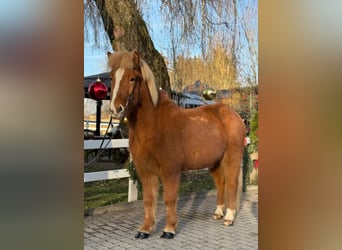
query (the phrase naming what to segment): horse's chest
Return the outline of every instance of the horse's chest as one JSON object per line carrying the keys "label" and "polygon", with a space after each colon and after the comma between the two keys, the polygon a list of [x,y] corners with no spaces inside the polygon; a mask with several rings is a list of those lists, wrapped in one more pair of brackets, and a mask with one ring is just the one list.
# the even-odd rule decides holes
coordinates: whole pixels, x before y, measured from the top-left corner
{"label": "horse's chest", "polygon": [[153,144],[152,140],[143,140],[142,138],[132,137],[134,138],[130,138],[130,149],[131,153],[134,158],[145,159],[146,159],[153,154]]}
{"label": "horse's chest", "polygon": [[161,163],[160,159],[158,156],[158,154],[151,144],[150,142],[140,143],[142,142],[137,141],[133,141],[130,145],[130,149],[133,161],[136,167],[142,171],[148,171],[152,173],[158,174]]}

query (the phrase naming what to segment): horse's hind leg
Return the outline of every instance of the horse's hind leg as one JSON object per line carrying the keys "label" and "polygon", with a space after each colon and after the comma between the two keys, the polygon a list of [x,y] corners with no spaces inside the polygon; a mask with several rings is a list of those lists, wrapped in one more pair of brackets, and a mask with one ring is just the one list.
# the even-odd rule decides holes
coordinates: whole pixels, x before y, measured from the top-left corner
{"label": "horse's hind leg", "polygon": [[217,192],[217,205],[213,218],[217,220],[223,218],[224,215],[225,203],[224,195],[225,183],[224,173],[221,167],[219,165],[209,170],[209,171],[213,178],[214,182],[216,186]]}
{"label": "horse's hind leg", "polygon": [[164,230],[164,231],[161,237],[169,239],[173,238],[175,234],[175,230],[177,222],[177,216],[176,212],[177,206],[177,201],[178,191],[180,183],[180,172],[176,172],[172,173],[162,173],[161,178],[162,178],[163,186],[163,191],[164,201],[166,208],[166,224]]}
{"label": "horse's hind leg", "polygon": [[226,202],[227,208],[226,213],[224,217],[224,225],[233,225],[235,217],[236,212],[240,205],[240,201],[241,189],[240,191],[242,182],[241,170],[242,151],[238,148],[235,150],[230,150],[230,152],[226,152],[224,158],[222,159],[222,163],[224,168],[225,184],[225,188]]}
{"label": "horse's hind leg", "polygon": [[144,220],[143,224],[140,228],[137,235],[136,234],[136,238],[140,238],[143,239],[148,237],[152,230],[155,222],[156,202],[158,191],[159,183],[159,179],[157,175],[153,175],[150,173],[142,175],[140,173],[140,178],[142,183],[143,191],[144,213]]}

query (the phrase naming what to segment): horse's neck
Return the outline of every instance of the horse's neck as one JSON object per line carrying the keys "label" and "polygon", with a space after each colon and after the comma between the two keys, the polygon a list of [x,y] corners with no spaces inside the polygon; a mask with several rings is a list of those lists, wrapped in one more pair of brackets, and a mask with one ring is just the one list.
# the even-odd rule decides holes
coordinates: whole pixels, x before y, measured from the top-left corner
{"label": "horse's neck", "polygon": [[136,101],[134,104],[134,108],[133,110],[128,118],[128,120],[130,124],[130,128],[133,129],[137,130],[138,128],[140,131],[143,126],[148,123],[150,128],[151,126],[154,121],[154,115],[156,107],[155,108],[150,97],[146,84],[142,83],[139,87],[134,96],[134,98]]}
{"label": "horse's neck", "polygon": [[[154,131],[159,119],[160,119],[160,115],[168,115],[168,111],[175,108],[178,109],[179,107],[167,96],[166,92],[159,92],[159,101],[156,107],[153,104],[151,99],[146,85],[144,85],[139,88],[140,95],[139,98],[139,104],[135,106],[134,112],[132,112],[132,116],[128,118],[130,130],[134,130],[134,134],[144,133],[148,130]],[[135,97],[138,98],[138,96]]]}

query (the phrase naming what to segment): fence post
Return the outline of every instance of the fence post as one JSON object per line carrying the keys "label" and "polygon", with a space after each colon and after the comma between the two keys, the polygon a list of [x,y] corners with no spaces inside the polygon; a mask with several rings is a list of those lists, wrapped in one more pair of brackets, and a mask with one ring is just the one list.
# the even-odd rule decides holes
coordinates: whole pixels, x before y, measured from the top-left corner
{"label": "fence post", "polygon": [[[138,199],[138,194],[137,183],[133,183],[135,182],[129,177],[128,198],[128,202],[135,201]],[[132,161],[132,156],[130,154],[129,160],[131,164]]]}
{"label": "fence post", "polygon": [[137,183],[133,183],[135,182],[130,178],[129,179],[128,196],[128,202],[135,201],[138,199],[138,194]]}
{"label": "fence post", "polygon": [[[127,170],[122,169],[120,170],[102,171],[90,173],[84,173],[84,182],[100,180],[116,179],[129,177],[128,194],[128,202],[135,201],[138,199],[138,190],[137,185],[129,176],[129,172],[128,174]],[[84,140],[84,149],[94,149],[99,148],[99,147],[101,140]],[[111,145],[107,148],[113,148],[128,147],[128,139],[111,139],[111,141],[115,141],[115,145]],[[129,160],[132,161],[132,157],[130,156]]]}

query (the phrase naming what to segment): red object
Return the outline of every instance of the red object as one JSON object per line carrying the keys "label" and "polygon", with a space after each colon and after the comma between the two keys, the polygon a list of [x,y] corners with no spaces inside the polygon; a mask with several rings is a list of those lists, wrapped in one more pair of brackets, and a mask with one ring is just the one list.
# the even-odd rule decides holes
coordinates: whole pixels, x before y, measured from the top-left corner
{"label": "red object", "polygon": [[168,96],[167,92],[164,90],[160,90],[160,93],[164,96]]}
{"label": "red object", "polygon": [[258,161],[258,160],[257,158],[254,162],[254,168],[257,169],[258,169],[258,164],[259,166]]}
{"label": "red object", "polygon": [[108,88],[107,88],[106,84],[105,84],[98,79],[97,81],[90,84],[88,88],[88,93],[91,98],[98,101],[103,100],[106,98],[108,92]]}

